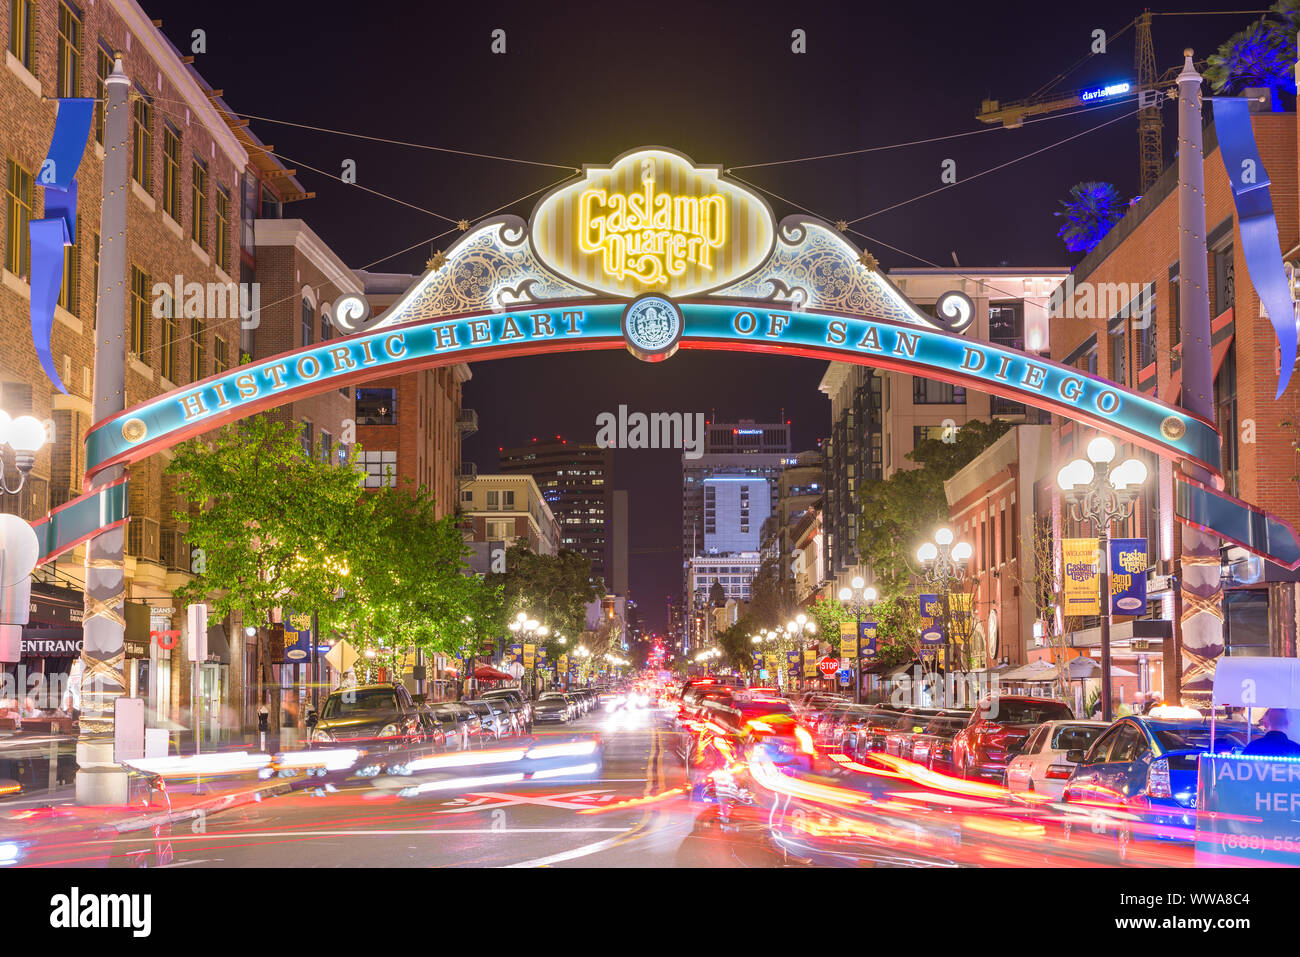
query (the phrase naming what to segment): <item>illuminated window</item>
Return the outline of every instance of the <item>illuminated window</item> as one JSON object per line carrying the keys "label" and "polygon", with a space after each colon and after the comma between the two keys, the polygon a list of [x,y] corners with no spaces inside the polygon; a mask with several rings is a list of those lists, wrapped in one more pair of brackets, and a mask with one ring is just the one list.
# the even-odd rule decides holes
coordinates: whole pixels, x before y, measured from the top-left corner
{"label": "illuminated window", "polygon": [[104,139],[104,123],[107,104],[107,94],[105,80],[111,75],[113,64],[113,59],[110,51],[101,44],[97,47],[96,58],[96,97],[98,101],[95,110],[95,135],[96,141],[102,144]]}
{"label": "illuminated window", "polygon": [[396,471],[397,453],[393,451],[362,451],[358,457],[358,464],[366,471],[365,488],[396,487]]}
{"label": "illuminated window", "polygon": [[192,168],[192,212],[191,239],[202,249],[206,250],[208,239],[208,174],[207,165],[195,156]]}
{"label": "illuminated window", "polygon": [[11,10],[9,52],[31,73],[35,74],[35,0],[11,0]]}
{"label": "illuminated window", "polygon": [[79,302],[79,270],[80,246],[79,242],[80,224],[79,222],[73,245],[64,248],[64,261],[63,278],[57,304],[72,314],[77,313]]}
{"label": "illuminated window", "polygon": [[301,317],[301,346],[308,346],[312,344],[315,318],[315,314],[314,309],[310,301],[304,298],[302,302]]}
{"label": "illuminated window", "polygon": [[356,417],[358,425],[396,425],[396,389],[358,388],[356,392]]}
{"label": "illuminated window", "polygon": [[181,201],[180,168],[179,169],[181,143],[180,134],[173,130],[168,124],[164,124],[162,204],[164,213],[179,225],[181,215],[180,211]]}
{"label": "illuminated window", "polygon": [[80,97],[80,83],[82,28],[80,17],[65,3],[59,3],[59,14],[57,49],[58,59],[57,82],[57,96],[65,98]]}
{"label": "illuminated window", "polygon": [[10,160],[7,165],[6,212],[6,252],[5,269],[25,280],[29,277],[30,251],[28,236],[34,198],[34,181],[31,173]]}
{"label": "illuminated window", "polygon": [[[150,312],[149,302],[151,286],[149,276],[137,267],[132,266],[130,347],[132,354],[143,362],[147,356]],[[175,310],[168,308],[169,313]]]}
{"label": "illuminated window", "polygon": [[151,101],[147,94],[137,88],[133,106],[133,116],[132,135],[133,141],[132,178],[148,192],[152,192],[152,137],[153,111]]}
{"label": "illuminated window", "polygon": [[190,382],[198,381],[204,377],[206,362],[206,350],[204,340],[205,331],[203,320],[196,317],[191,319],[190,328]]}
{"label": "illuminated window", "polygon": [[218,185],[216,192],[216,228],[214,254],[216,264],[223,272],[230,273],[231,249],[230,221],[231,199],[230,191]]}
{"label": "illuminated window", "polygon": [[213,372],[215,376],[227,372],[229,368],[228,347],[226,340],[220,337],[214,337],[214,367]]}

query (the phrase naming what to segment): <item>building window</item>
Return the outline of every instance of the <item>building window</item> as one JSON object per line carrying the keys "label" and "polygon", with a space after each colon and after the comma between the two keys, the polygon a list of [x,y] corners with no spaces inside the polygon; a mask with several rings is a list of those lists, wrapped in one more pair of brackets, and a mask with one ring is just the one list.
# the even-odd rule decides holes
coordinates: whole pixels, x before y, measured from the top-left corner
{"label": "building window", "polygon": [[76,314],[79,304],[79,293],[80,223],[78,223],[74,243],[64,249],[64,261],[63,278],[57,302],[64,309],[70,313]]}
{"label": "building window", "polygon": [[1126,321],[1122,319],[1113,323],[1109,334],[1110,364],[1110,380],[1121,385],[1127,385],[1126,346]]}
{"label": "building window", "polygon": [[204,339],[205,331],[203,320],[197,317],[191,318],[190,331],[190,381],[195,382],[205,377],[206,351]]}
{"label": "building window", "polygon": [[397,453],[393,451],[362,451],[358,457],[358,464],[366,471],[365,488],[396,487],[396,473]]}
{"label": "building window", "polygon": [[34,0],[11,0],[10,36],[9,51],[30,73],[35,74],[35,30],[34,26],[35,6]]}
{"label": "building window", "polygon": [[152,131],[153,111],[151,101],[147,94],[137,88],[133,106],[133,118],[132,131],[133,141],[132,178],[148,192],[152,192]]}
{"label": "building window", "polygon": [[174,308],[168,308],[162,320],[161,365],[161,373],[163,377],[174,383],[178,381],[176,369],[177,347],[177,319]]}
{"label": "building window", "polygon": [[96,141],[102,144],[104,140],[104,125],[107,103],[106,79],[111,75],[113,66],[113,59],[110,51],[101,44],[97,47],[96,60],[96,71],[97,75],[96,90],[97,103],[95,113],[95,135]]}
{"label": "building window", "polygon": [[1022,306],[1019,302],[1013,304],[989,305],[989,341],[1002,346],[1023,350],[1024,346],[1024,327]]}
{"label": "building window", "polygon": [[64,98],[72,98],[80,96],[82,28],[80,17],[65,3],[59,3],[59,14],[57,50],[58,56],[57,83],[57,96]]}
{"label": "building window", "polygon": [[214,375],[219,375],[226,372],[229,368],[228,347],[226,340],[220,337],[214,337]]}
{"label": "building window", "polygon": [[356,416],[358,425],[396,425],[396,389],[358,388],[356,392]]}
{"label": "building window", "polygon": [[179,225],[181,217],[181,189],[179,164],[180,160],[181,142],[180,134],[172,129],[169,124],[164,124],[163,174],[162,195],[163,212]]}
{"label": "building window", "polygon": [[322,310],[320,318],[320,330],[319,341],[324,342],[329,341],[332,337],[332,328],[329,316]]}
{"label": "building window", "polygon": [[304,451],[308,458],[312,457],[314,445],[314,432],[313,423],[309,420],[304,419],[302,423],[302,429],[300,435]]}
{"label": "building window", "polygon": [[1238,493],[1238,481],[1239,459],[1238,440],[1240,432],[1237,420],[1237,387],[1235,341],[1230,346],[1214,383],[1215,401],[1215,422],[1224,438],[1221,453],[1222,470],[1226,491],[1235,497]]}
{"label": "building window", "polygon": [[914,404],[966,404],[966,391],[964,387],[954,385],[914,375],[913,380],[914,391],[913,400]]}
{"label": "building window", "polygon": [[[130,343],[132,355],[145,362],[148,348],[150,312],[149,302],[151,286],[149,276],[137,267],[132,266]],[[171,313],[175,310],[168,308],[166,312]]]}
{"label": "building window", "polygon": [[321,460],[329,465],[332,461],[334,443],[332,434],[326,430],[322,430],[320,434]]}
{"label": "building window", "polygon": [[217,267],[226,273],[230,273],[230,248],[231,244],[230,227],[231,195],[229,191],[218,185],[216,191],[216,227],[214,256]]}
{"label": "building window", "polygon": [[314,309],[310,301],[304,298],[302,302],[301,319],[301,345],[305,347],[311,345],[313,341],[313,332],[315,317]]}
{"label": "building window", "polygon": [[192,215],[191,238],[200,248],[206,250],[208,241],[208,170],[206,164],[195,156],[192,169]]}
{"label": "building window", "polygon": [[9,159],[7,166],[6,213],[6,254],[5,267],[13,274],[27,281],[30,267],[30,251],[28,236],[34,198],[34,183],[32,174]]}
{"label": "building window", "polygon": [[1214,317],[1216,318],[1235,305],[1234,247],[1231,243],[1224,247],[1213,252],[1215,291],[1215,306]]}

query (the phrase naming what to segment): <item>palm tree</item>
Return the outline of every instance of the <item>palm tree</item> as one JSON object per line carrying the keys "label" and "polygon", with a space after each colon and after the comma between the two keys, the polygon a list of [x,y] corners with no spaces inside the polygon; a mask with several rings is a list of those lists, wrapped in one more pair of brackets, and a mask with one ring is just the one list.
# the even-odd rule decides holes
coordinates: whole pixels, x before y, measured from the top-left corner
{"label": "palm tree", "polygon": [[1066,224],[1058,231],[1058,235],[1072,252],[1088,253],[1100,243],[1102,239],[1124,214],[1124,204],[1115,186],[1109,183],[1090,181],[1071,186],[1069,201],[1062,201],[1065,211],[1054,214],[1066,218]]}
{"label": "palm tree", "polygon": [[1204,75],[1216,93],[1236,94],[1248,87],[1266,87],[1273,91],[1273,109],[1281,110],[1276,97],[1277,91],[1296,92],[1293,70],[1296,59],[1296,40],[1297,26],[1300,22],[1300,0],[1278,0],[1267,15],[1225,41],[1208,60]]}

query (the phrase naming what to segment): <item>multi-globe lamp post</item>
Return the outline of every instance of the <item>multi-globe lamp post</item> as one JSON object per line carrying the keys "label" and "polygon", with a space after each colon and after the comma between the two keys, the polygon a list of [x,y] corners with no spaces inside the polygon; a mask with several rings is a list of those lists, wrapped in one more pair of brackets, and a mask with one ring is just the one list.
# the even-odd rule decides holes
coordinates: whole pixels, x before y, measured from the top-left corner
{"label": "multi-globe lamp post", "polygon": [[946,527],[941,527],[934,533],[934,541],[923,543],[918,550],[917,556],[924,569],[924,581],[942,597],[944,617],[943,641],[944,651],[943,667],[945,674],[943,700],[946,707],[947,699],[947,674],[952,667],[951,640],[951,618],[950,595],[954,585],[960,585],[965,579],[973,550],[968,542],[954,542],[954,533]]}
{"label": "multi-globe lamp post", "polygon": [[[537,638],[545,638],[549,633],[549,629],[537,620],[530,617],[526,612],[520,611],[516,616],[515,620],[509,623],[508,628],[511,632],[519,636],[522,643],[535,643]],[[529,676],[529,698],[535,697],[535,670],[536,660],[534,656],[534,668],[526,669]]]}
{"label": "multi-globe lamp post", "polygon": [[851,582],[851,586],[842,588],[838,594],[839,600],[853,612],[856,621],[857,655],[851,665],[854,676],[854,703],[861,703],[861,671],[860,662],[862,654],[861,646],[863,613],[866,608],[877,600],[878,596],[876,589],[865,585],[864,579],[860,576],[855,576]]}
{"label": "multi-globe lamp post", "polygon": [[799,613],[795,618],[787,623],[785,627],[786,634],[794,641],[796,648],[800,651],[801,669],[804,652],[804,645],[805,635],[815,635],[817,630],[815,622],[808,618],[807,614]]}
{"label": "multi-globe lamp post", "polygon": [[1057,484],[1069,504],[1072,518],[1079,523],[1088,522],[1096,529],[1098,538],[1102,703],[1103,720],[1113,720],[1111,685],[1112,668],[1110,636],[1112,612],[1110,589],[1109,540],[1111,523],[1125,520],[1130,516],[1147,477],[1147,467],[1140,459],[1130,458],[1112,468],[1117,451],[1113,442],[1105,436],[1097,436],[1087,446],[1087,459],[1074,459],[1061,468],[1057,476]]}

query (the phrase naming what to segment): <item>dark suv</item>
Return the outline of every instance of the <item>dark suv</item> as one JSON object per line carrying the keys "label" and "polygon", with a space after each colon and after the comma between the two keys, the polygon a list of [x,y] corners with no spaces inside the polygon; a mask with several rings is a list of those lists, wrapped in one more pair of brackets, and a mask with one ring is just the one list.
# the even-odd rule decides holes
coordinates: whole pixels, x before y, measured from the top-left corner
{"label": "dark suv", "polygon": [[374,684],[334,691],[328,696],[318,717],[314,712],[307,716],[312,745],[323,746],[339,743],[365,745],[377,743],[393,746],[420,743],[428,737],[420,708],[415,704],[404,686],[391,684]]}

